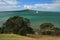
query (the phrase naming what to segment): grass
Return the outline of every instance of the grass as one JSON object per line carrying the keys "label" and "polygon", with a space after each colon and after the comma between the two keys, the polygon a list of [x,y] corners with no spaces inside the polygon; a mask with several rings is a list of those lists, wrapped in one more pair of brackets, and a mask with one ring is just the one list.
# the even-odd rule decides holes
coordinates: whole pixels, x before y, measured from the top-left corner
{"label": "grass", "polygon": [[60,37],[58,36],[52,36],[44,35],[46,36],[42,35],[37,39],[42,40],[60,40]]}
{"label": "grass", "polygon": [[29,38],[27,37],[14,34],[0,34],[0,40],[35,40],[33,38]]}
{"label": "grass", "polygon": [[60,36],[50,36],[46,35],[45,36],[43,35],[39,35],[41,36],[37,35],[31,36],[31,35],[28,37],[18,35],[14,34],[0,34],[0,40],[60,40]]}
{"label": "grass", "polygon": [[60,36],[54,36],[42,35],[32,35],[34,36],[30,35],[27,37],[35,38],[37,40],[60,40]]}

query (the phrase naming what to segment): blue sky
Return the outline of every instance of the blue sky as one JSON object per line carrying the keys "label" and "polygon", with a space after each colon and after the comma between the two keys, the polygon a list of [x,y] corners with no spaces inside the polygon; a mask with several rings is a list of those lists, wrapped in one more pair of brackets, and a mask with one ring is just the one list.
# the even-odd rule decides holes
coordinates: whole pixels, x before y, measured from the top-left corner
{"label": "blue sky", "polygon": [[17,10],[30,9],[34,10],[47,11],[60,11],[60,0],[0,0],[0,11],[8,11]]}
{"label": "blue sky", "polygon": [[41,4],[48,3],[52,3],[52,0],[17,0],[23,3],[24,4],[29,4],[27,5],[31,4],[32,6],[32,4],[43,3]]}

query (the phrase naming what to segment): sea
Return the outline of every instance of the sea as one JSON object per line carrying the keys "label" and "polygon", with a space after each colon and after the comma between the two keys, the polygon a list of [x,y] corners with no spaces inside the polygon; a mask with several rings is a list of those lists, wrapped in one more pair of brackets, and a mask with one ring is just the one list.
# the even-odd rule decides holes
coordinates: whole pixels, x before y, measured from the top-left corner
{"label": "sea", "polygon": [[60,12],[55,12],[43,11],[37,11],[39,12],[33,11],[10,11],[6,12],[0,12],[0,26],[4,25],[2,24],[6,22],[6,19],[7,21],[10,17],[15,16],[20,16],[26,18],[28,18],[29,19],[31,24],[30,23],[31,27],[35,28],[39,28],[41,24],[46,23],[51,23],[55,26],[53,27],[57,27],[60,28]]}

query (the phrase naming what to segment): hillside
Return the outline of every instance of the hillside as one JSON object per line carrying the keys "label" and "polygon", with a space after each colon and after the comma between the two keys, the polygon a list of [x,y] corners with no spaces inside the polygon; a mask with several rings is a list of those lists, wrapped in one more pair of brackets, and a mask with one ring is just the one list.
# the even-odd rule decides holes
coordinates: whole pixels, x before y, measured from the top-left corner
{"label": "hillside", "polygon": [[21,36],[13,34],[0,34],[0,40],[60,40],[60,36],[50,36],[44,35],[46,36],[42,35],[38,36],[38,35],[33,36],[33,38],[30,34],[30,37]]}
{"label": "hillside", "polygon": [[0,34],[0,40],[35,40],[32,38],[30,38],[22,36],[11,34]]}
{"label": "hillside", "polygon": [[23,15],[27,15],[25,16],[31,15],[29,16],[33,15],[31,16],[35,15],[36,17],[36,15],[41,16],[60,16],[60,12],[56,12],[48,11],[43,11],[33,10],[25,9],[27,10],[23,10],[11,11],[0,11],[0,14],[3,15],[1,13],[5,13],[5,15],[8,14],[12,15],[10,16],[15,15],[19,15],[17,16]]}

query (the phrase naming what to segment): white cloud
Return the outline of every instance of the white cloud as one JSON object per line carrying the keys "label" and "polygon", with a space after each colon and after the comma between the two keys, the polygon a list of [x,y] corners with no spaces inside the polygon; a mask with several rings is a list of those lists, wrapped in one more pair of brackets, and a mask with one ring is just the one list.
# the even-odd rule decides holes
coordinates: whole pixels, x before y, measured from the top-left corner
{"label": "white cloud", "polygon": [[36,9],[38,7],[46,8],[50,8],[49,5],[50,4],[35,4]]}
{"label": "white cloud", "polygon": [[52,0],[53,2],[54,3],[46,4],[40,4],[28,5],[24,5],[24,8],[29,9],[34,9],[38,10],[39,8],[39,10],[44,9],[46,11],[60,11],[60,0]]}
{"label": "white cloud", "polygon": [[[54,10],[52,11],[56,10],[60,11],[60,0],[53,0],[53,3],[49,4],[39,4],[37,3],[33,5],[26,5],[28,4],[22,6],[24,7],[21,8],[28,9],[36,9],[37,11],[37,9],[41,10],[43,7],[44,10],[48,10],[49,11]],[[18,5],[17,6],[18,2],[17,0],[0,0],[0,9],[10,10],[14,8],[16,9],[20,7],[20,8],[22,7]]]}
{"label": "white cloud", "polygon": [[0,8],[9,9],[19,7],[21,6],[0,6]]}
{"label": "white cloud", "polygon": [[31,5],[24,5],[24,9],[32,9],[34,7]]}
{"label": "white cloud", "polygon": [[2,0],[6,3],[8,4],[15,5],[19,3],[15,0]]}
{"label": "white cloud", "polygon": [[60,7],[60,4],[35,4],[36,7],[40,7],[48,9],[54,9]]}
{"label": "white cloud", "polygon": [[[18,1],[16,0],[0,0],[0,11],[4,10],[12,10],[13,8],[13,11],[15,7],[16,9],[22,6],[18,5]],[[1,10],[1,9],[2,9],[3,10]]]}
{"label": "white cloud", "polygon": [[0,6],[1,5],[6,3],[0,2]]}
{"label": "white cloud", "polygon": [[24,8],[29,9],[37,9],[35,10],[40,9],[40,11],[42,7],[45,11],[48,10],[46,11],[50,11],[53,10],[51,11],[58,10],[60,8],[60,4],[35,4],[33,5],[24,5]]}
{"label": "white cloud", "polygon": [[0,0],[0,6],[1,4],[4,5],[2,4],[6,5],[6,4],[10,5],[14,5],[18,4],[17,0]]}
{"label": "white cloud", "polygon": [[60,0],[53,0],[53,3],[58,4],[60,4]]}

